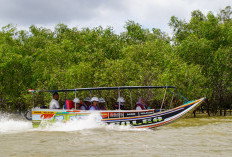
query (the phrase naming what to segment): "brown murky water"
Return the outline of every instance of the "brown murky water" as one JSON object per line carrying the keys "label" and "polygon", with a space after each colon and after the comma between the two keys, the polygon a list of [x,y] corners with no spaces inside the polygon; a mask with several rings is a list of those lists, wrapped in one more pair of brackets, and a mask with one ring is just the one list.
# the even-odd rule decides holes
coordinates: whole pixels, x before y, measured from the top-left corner
{"label": "brown murky water", "polygon": [[66,124],[59,124],[45,128],[33,129],[31,123],[22,119],[0,114],[0,156],[18,156],[22,157],[27,156],[32,156],[36,157],[45,156],[59,156],[57,157],[66,156],[144,156],[218,156],[232,156],[232,116],[225,117],[203,118],[195,118],[181,119],[175,123],[152,130],[146,129],[134,129],[127,127],[105,125],[101,123],[97,123],[91,120]]}

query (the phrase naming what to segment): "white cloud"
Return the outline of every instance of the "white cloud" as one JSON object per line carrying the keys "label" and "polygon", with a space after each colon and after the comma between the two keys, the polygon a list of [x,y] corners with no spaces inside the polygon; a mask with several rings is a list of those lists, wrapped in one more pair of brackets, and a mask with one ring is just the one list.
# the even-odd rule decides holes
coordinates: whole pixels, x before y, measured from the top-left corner
{"label": "white cloud", "polygon": [[71,27],[77,26],[78,28],[85,27],[96,27],[100,25],[104,27],[112,26],[116,32],[122,32],[126,21],[129,20],[133,20],[139,23],[145,28],[159,28],[164,31],[170,33],[171,31],[168,25],[171,16],[176,16],[182,19],[190,19],[192,11],[198,9],[205,13],[212,11],[216,14],[220,9],[224,9],[228,5],[232,5],[232,0],[161,0],[0,0],[0,27],[11,23],[16,24],[21,27],[28,27],[33,24],[48,27],[52,27],[61,22],[70,26]]}

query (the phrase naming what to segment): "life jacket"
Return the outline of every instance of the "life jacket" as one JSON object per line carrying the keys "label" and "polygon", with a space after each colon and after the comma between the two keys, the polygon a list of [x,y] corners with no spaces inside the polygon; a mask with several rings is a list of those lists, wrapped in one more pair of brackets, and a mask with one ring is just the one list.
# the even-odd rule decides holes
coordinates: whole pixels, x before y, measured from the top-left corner
{"label": "life jacket", "polygon": [[106,107],[104,106],[99,106],[99,110],[106,110]]}
{"label": "life jacket", "polygon": [[65,109],[70,109],[74,108],[74,102],[71,100],[65,100]]}
{"label": "life jacket", "polygon": [[[116,104],[114,107],[115,110],[118,110],[119,108],[119,104]],[[121,111],[122,110],[126,109],[123,107],[125,106],[121,104],[120,107]]]}
{"label": "life jacket", "polygon": [[139,106],[140,106],[142,110],[148,109],[145,107],[147,106],[145,106],[141,104],[137,104],[136,107]]}
{"label": "life jacket", "polygon": [[90,105],[88,110],[90,110],[91,107],[94,107],[96,109],[94,110],[99,110],[97,106],[91,105]]}

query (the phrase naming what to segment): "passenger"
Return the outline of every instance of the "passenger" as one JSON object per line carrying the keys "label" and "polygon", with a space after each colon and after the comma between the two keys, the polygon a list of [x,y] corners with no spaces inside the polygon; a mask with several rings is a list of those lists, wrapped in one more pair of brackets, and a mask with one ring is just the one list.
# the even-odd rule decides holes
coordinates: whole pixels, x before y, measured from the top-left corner
{"label": "passenger", "polygon": [[120,103],[120,108],[121,110],[125,110],[124,105],[125,101],[123,97],[119,97],[117,100],[117,103],[114,107],[115,110],[118,110],[119,109],[119,105]]}
{"label": "passenger", "polygon": [[147,109],[147,105],[145,103],[145,99],[141,97],[139,97],[139,100],[136,104],[136,110],[146,110]]}
{"label": "passenger", "polygon": [[99,110],[106,110],[105,104],[105,100],[103,98],[99,98]]}
{"label": "passenger", "polygon": [[80,99],[79,98],[75,98],[73,101],[75,104],[75,109],[77,110],[81,110],[80,106],[81,108]]}
{"label": "passenger", "polygon": [[85,103],[81,104],[80,110],[88,110],[89,107],[91,103],[91,101],[90,97],[86,97],[84,100],[84,102]]}
{"label": "passenger", "polygon": [[48,107],[44,105],[42,105],[38,108],[43,109],[47,109]]}
{"label": "passenger", "polygon": [[91,100],[91,104],[89,108],[89,110],[99,110],[97,106],[98,105],[99,99],[96,97],[92,97]]}
{"label": "passenger", "polygon": [[54,94],[53,92],[53,98],[50,103],[49,105],[49,109],[60,109],[60,106],[58,101],[59,97],[59,95],[56,91]]}

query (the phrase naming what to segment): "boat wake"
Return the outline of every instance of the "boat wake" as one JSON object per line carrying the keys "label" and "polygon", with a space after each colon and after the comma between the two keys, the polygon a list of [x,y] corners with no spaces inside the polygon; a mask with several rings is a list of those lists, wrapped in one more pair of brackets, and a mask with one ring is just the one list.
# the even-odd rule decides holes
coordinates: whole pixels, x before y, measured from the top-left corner
{"label": "boat wake", "polygon": [[21,117],[17,115],[9,114],[0,113],[0,133],[15,133],[24,132],[29,130],[32,129],[32,126],[30,121],[22,120],[22,118]]}
{"label": "boat wake", "polygon": [[35,129],[35,130],[44,131],[62,131],[66,132],[82,130],[86,129],[90,129],[101,128],[103,124],[102,124],[100,115],[94,114],[92,114],[83,119],[76,119],[69,121],[68,121],[65,123],[62,122],[48,123],[45,121],[41,121],[41,123],[40,127]]}
{"label": "boat wake", "polygon": [[25,120],[21,117],[10,114],[2,114],[1,112],[0,117],[0,134],[16,133],[25,132],[42,131],[47,132],[53,132],[51,131],[58,132],[72,132],[84,130],[91,130],[98,129],[108,131],[147,131],[150,129],[141,129],[133,128],[129,126],[114,125],[114,124],[109,125],[105,123],[101,122],[101,116],[98,114],[91,114],[84,119],[80,119],[76,120],[68,121],[66,123],[60,122],[53,123],[51,124],[44,121],[40,122],[42,123],[40,127],[38,128],[33,128],[32,126],[32,122],[30,121]]}
{"label": "boat wake", "polygon": [[67,121],[66,123],[60,122],[53,123],[52,125],[48,123],[45,122],[47,121],[42,121],[40,127],[35,129],[35,130],[44,131],[54,131],[69,132],[85,130],[100,129],[102,129],[108,131],[112,131],[110,130],[117,131],[144,131],[149,129],[139,129],[133,128],[129,126],[114,125],[114,124],[109,125],[101,121],[102,118],[101,117],[99,113],[93,113],[86,117],[87,118],[82,119]]}

